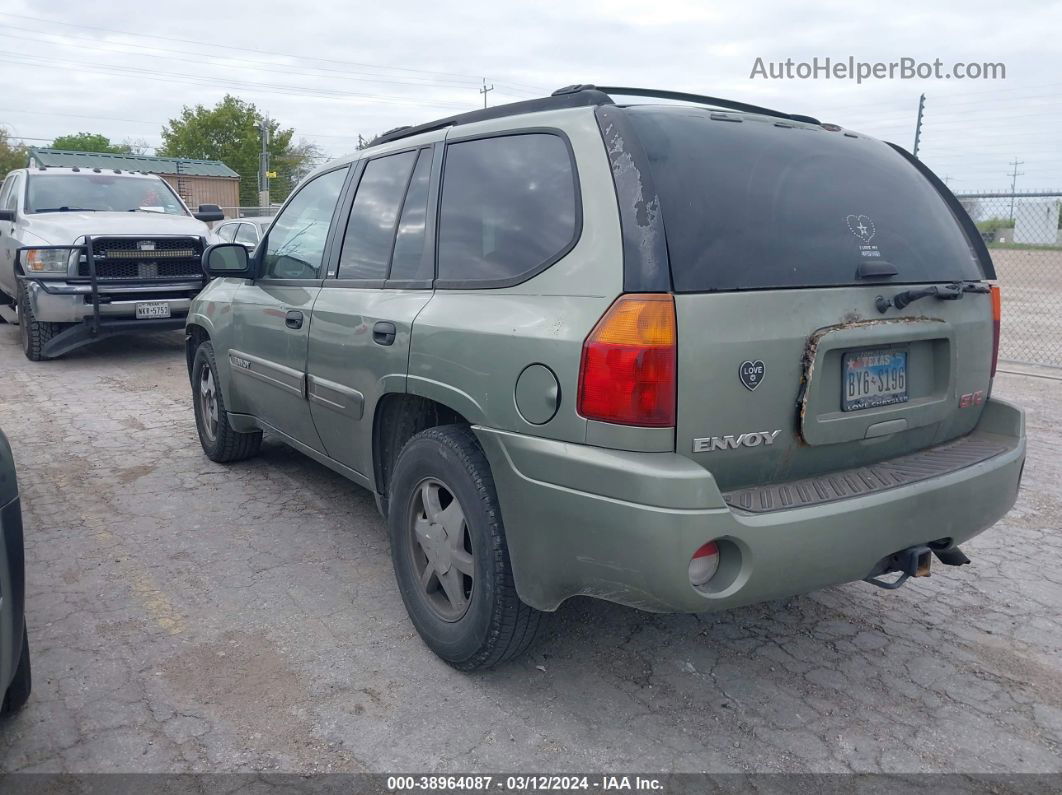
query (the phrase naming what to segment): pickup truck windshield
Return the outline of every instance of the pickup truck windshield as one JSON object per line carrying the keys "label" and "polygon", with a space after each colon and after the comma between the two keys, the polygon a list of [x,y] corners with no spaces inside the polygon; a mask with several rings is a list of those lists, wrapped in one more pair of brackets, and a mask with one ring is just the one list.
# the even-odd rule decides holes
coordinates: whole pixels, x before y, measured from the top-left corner
{"label": "pickup truck windshield", "polygon": [[776,119],[715,113],[694,107],[633,107],[627,111],[646,151],[659,195],[675,291],[698,292],[854,285],[863,283],[876,272],[893,273],[892,283],[926,283],[983,279],[984,275],[957,219],[932,184],[898,153],[882,142],[837,131],[783,124]]}
{"label": "pickup truck windshield", "polygon": [[83,173],[79,174],[30,174],[28,178],[27,203],[26,208],[29,213],[86,211],[149,212],[178,215],[186,215],[186,211],[169,186],[161,179],[111,174]]}

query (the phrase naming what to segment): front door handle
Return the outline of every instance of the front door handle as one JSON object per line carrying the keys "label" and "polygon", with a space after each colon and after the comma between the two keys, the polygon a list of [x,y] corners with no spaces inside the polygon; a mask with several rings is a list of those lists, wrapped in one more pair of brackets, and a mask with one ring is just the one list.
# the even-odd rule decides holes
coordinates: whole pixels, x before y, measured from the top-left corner
{"label": "front door handle", "polygon": [[378,321],[373,328],[373,341],[378,344],[386,346],[390,346],[394,343],[397,332],[395,324],[388,321]]}
{"label": "front door handle", "polygon": [[303,324],[304,316],[302,312],[297,310],[289,310],[286,314],[285,319],[285,323],[288,328],[297,329],[301,328]]}

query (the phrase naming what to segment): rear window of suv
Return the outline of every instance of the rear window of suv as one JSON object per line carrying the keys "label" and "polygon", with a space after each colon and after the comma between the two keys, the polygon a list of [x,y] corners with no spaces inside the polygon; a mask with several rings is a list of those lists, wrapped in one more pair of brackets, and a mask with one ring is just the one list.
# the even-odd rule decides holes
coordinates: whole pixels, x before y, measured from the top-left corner
{"label": "rear window of suv", "polygon": [[934,186],[897,152],[881,141],[813,128],[780,125],[776,119],[719,114],[694,108],[628,108],[629,117],[648,156],[660,201],[674,288],[678,292],[695,292],[866,284],[856,276],[862,264],[889,263],[899,271],[890,282],[935,282],[985,278],[960,224]]}

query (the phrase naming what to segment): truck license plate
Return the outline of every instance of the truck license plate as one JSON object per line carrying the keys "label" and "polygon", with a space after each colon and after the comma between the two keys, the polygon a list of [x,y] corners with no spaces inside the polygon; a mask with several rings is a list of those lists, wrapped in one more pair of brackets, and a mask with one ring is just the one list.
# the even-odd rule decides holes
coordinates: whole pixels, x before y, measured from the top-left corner
{"label": "truck license plate", "polygon": [[884,406],[908,401],[907,378],[907,355],[906,351],[872,350],[845,353],[842,358],[842,410],[851,411]]}
{"label": "truck license plate", "polygon": [[135,306],[135,313],[136,319],[152,319],[167,318],[171,317],[170,305],[165,301],[156,301],[154,302],[138,302]]}

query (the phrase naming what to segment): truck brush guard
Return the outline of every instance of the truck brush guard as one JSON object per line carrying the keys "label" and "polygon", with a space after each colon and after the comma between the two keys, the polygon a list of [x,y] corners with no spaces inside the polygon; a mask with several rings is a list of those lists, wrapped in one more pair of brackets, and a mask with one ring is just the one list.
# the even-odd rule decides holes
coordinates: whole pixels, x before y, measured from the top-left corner
{"label": "truck brush guard", "polygon": [[[16,251],[16,261],[21,272],[16,275],[20,281],[39,282],[46,291],[48,282],[88,282],[92,311],[91,316],[56,335],[45,345],[44,352],[49,357],[57,356],[103,337],[134,331],[155,331],[184,328],[185,317],[144,319],[107,317],[101,313],[100,280],[97,264],[99,255],[93,237],[86,235],[82,245],[56,245],[19,247]],[[199,279],[204,287],[210,278],[201,268],[198,274],[164,278],[136,278],[107,279],[106,289],[120,291],[123,283],[127,287],[134,283],[148,282],[163,285],[167,281],[188,281]],[[30,252],[65,251],[70,252],[61,270],[38,270],[28,261]],[[173,259],[173,252],[145,250],[135,257],[124,251],[119,253],[124,260],[137,259],[152,261]],[[200,237],[198,250],[192,253],[198,260],[205,243]],[[80,267],[83,261],[87,268],[87,275]]]}

